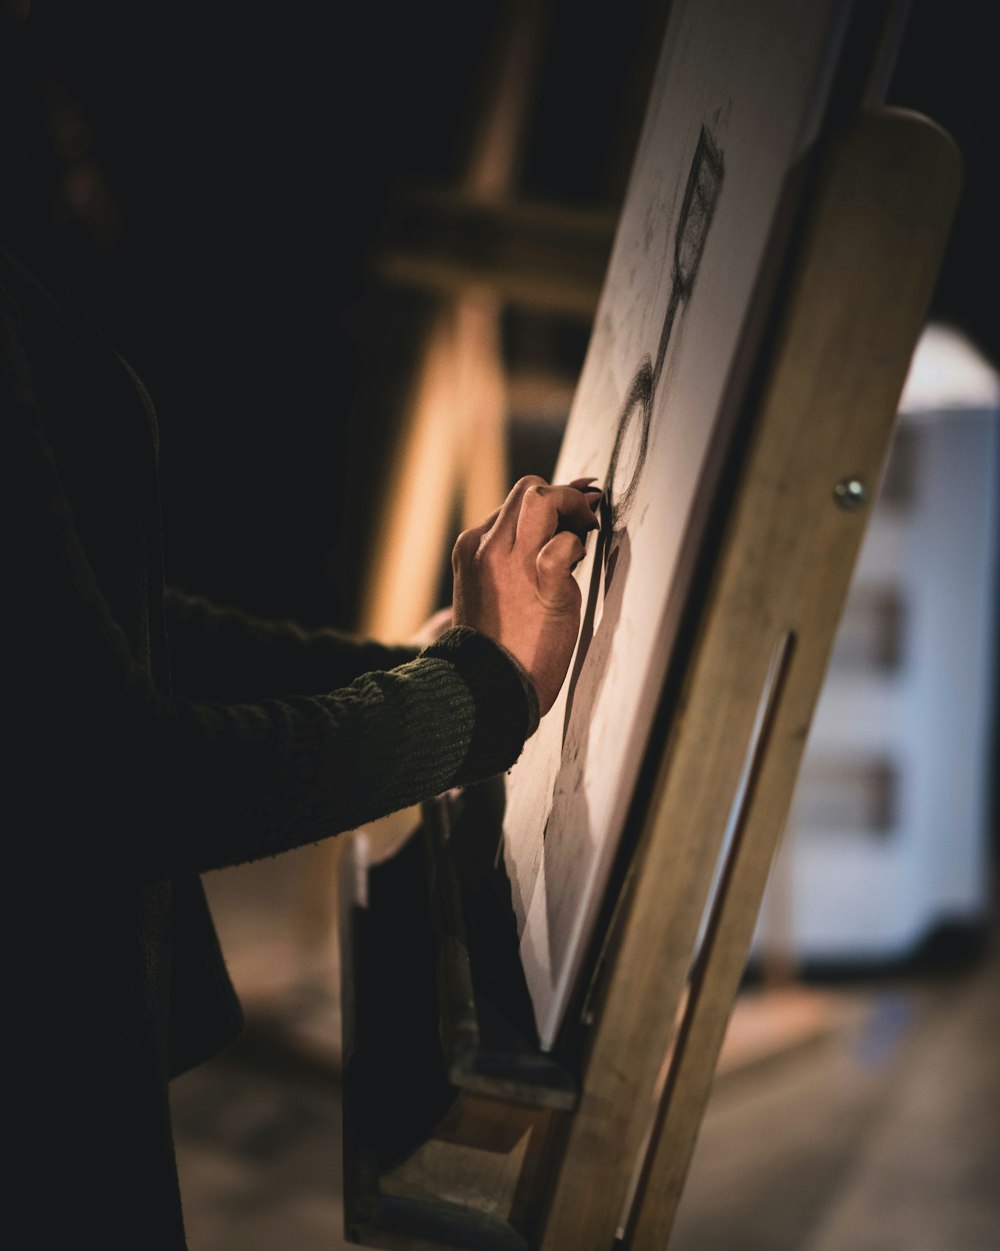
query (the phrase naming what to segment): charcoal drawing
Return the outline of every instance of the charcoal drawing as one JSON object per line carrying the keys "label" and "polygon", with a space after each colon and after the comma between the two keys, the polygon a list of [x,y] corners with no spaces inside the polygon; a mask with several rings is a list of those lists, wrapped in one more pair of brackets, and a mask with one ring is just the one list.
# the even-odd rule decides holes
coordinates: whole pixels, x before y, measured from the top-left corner
{"label": "charcoal drawing", "polygon": [[576,571],[583,599],[582,626],[568,681],[507,778],[501,849],[520,941],[520,954],[545,1049],[554,1045],[599,907],[649,738],[698,544],[703,502],[726,446],[760,330],[750,313],[762,274],[772,265],[775,222],[797,165],[818,131],[842,7],[840,0],[765,0],[751,7],[734,0],[674,0],[588,349],[554,472],[558,481],[591,474],[604,489],[598,538]]}
{"label": "charcoal drawing", "polygon": [[[659,338],[655,365],[647,356],[637,367],[619,417],[601,505],[601,523],[576,654],[568,682],[561,762],[542,838],[547,842],[550,828],[588,829],[588,813],[582,781],[587,764],[588,730],[593,709],[603,683],[612,642],[619,619],[630,562],[630,545],[627,524],[647,457],[654,400],[678,313],[693,295],[699,264],[724,178],[723,155],[706,127],[702,127],[690,169],[674,240],[671,290]],[[566,878],[551,874],[547,893],[549,954],[553,968],[565,958],[565,931],[556,921],[565,906]],[[581,846],[593,846],[593,840],[584,839]]]}

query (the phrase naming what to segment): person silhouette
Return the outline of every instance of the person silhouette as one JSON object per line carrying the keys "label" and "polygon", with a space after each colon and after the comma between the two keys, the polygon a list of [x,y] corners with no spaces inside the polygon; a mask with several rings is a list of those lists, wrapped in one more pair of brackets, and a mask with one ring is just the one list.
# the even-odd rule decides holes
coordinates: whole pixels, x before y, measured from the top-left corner
{"label": "person silhouette", "polygon": [[[7,990],[11,1086],[5,1109],[14,1151],[7,1178],[15,1225],[35,1245],[61,1247],[92,1239],[111,1251],[183,1251],[186,1243],[170,1121],[169,1080],[229,1046],[243,1022],[202,886],[202,873],[291,850],[506,770],[561,688],[575,645],[582,596],[571,572],[596,521],[585,484],[552,485],[533,475],[517,482],[494,514],[459,537],[454,554],[454,605],[428,638],[395,646],[334,630],[260,619],[165,584],[160,503],[159,421],[148,390],[51,261],[39,267],[36,245],[46,233],[29,207],[38,199],[16,180],[34,176],[29,137],[3,130],[0,142],[0,422],[11,522],[7,579],[8,812],[17,815],[6,862],[19,925]],[[26,18],[26,4],[0,8],[0,69],[19,49],[11,21]]]}

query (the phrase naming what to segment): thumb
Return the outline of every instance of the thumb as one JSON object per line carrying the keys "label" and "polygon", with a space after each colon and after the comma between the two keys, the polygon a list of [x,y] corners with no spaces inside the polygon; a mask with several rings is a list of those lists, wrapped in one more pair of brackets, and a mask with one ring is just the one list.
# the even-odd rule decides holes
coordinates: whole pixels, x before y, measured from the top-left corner
{"label": "thumb", "polygon": [[572,570],[585,553],[585,545],[573,531],[560,531],[543,546],[536,559],[537,582],[541,596],[549,607],[564,608],[578,605],[580,597],[579,589],[572,575]]}

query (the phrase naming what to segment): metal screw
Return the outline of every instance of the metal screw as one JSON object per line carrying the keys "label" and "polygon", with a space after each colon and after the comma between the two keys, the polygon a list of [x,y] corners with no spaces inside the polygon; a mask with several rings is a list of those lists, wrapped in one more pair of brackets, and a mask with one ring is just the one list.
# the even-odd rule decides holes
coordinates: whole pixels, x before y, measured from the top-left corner
{"label": "metal screw", "polygon": [[833,498],[838,507],[845,511],[854,512],[862,508],[867,501],[868,494],[866,486],[860,478],[853,476],[847,476],[838,481],[833,490]]}

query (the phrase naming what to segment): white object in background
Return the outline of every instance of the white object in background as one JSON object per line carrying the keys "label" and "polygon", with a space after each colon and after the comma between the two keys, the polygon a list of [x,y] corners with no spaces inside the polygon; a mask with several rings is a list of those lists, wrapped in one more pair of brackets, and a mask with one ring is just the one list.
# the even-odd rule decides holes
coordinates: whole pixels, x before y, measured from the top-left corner
{"label": "white object in background", "polygon": [[966,338],[945,326],[929,325],[918,345],[901,401],[899,423],[884,483],[873,510],[805,754],[787,830],[758,923],[753,956],[778,955],[811,964],[879,964],[908,958],[940,925],[978,925],[990,909],[989,850],[998,624],[998,493],[1000,489],[1000,376]]}

